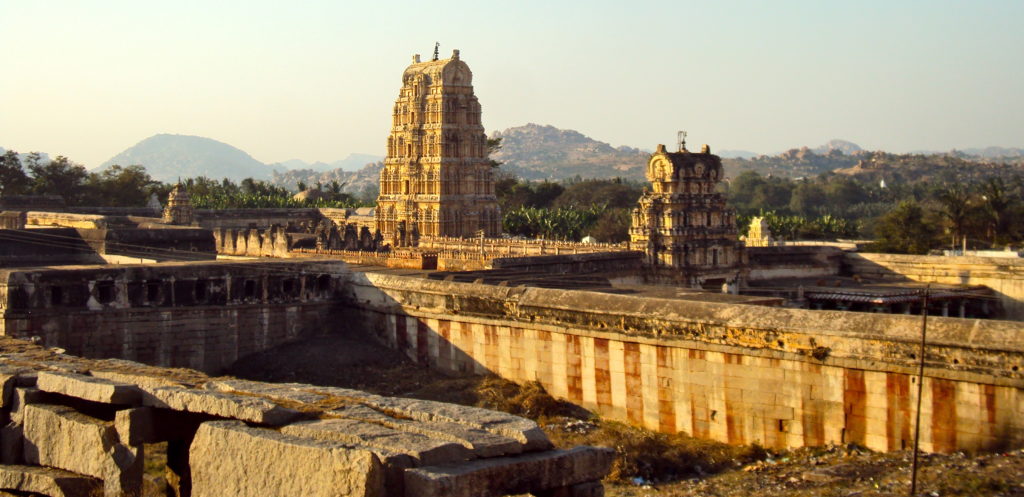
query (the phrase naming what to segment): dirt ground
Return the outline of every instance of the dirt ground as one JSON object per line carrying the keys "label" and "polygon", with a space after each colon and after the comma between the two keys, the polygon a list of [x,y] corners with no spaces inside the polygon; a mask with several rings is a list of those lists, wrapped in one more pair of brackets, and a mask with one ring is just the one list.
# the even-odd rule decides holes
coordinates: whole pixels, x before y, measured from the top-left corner
{"label": "dirt ground", "polygon": [[[911,452],[877,453],[857,446],[831,446],[790,451],[771,451],[755,446],[736,447],[681,435],[665,435],[604,420],[579,407],[550,397],[536,384],[520,385],[489,376],[452,377],[415,365],[397,352],[364,340],[336,335],[283,346],[239,360],[227,374],[260,381],[308,383],[361,389],[385,395],[430,399],[502,410],[537,420],[558,446],[599,445],[615,448],[618,456],[606,484],[607,497],[686,496],[858,497],[909,496]],[[1024,449],[1005,452],[969,455],[960,453],[948,455],[921,454],[917,496],[1024,496]]]}

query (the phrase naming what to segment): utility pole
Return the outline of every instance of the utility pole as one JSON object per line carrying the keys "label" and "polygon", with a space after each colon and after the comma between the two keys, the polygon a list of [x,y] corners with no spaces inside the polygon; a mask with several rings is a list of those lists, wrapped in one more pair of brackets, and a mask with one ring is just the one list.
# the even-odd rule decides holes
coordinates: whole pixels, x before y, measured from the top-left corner
{"label": "utility pole", "polygon": [[928,304],[930,292],[930,283],[923,291],[921,334],[921,338],[919,350],[919,369],[917,379],[918,387],[915,419],[914,442],[910,493],[908,495],[912,497],[916,494],[919,447],[920,423],[920,418],[923,388],[923,378],[925,359],[926,337],[928,310]]}

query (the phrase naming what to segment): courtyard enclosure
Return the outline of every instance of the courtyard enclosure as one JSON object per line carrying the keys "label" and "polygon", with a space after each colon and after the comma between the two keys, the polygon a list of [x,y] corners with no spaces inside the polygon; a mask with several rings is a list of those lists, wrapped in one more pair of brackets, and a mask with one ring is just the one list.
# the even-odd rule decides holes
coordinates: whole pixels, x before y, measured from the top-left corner
{"label": "courtyard enclosure", "polygon": [[[380,339],[421,363],[449,372],[494,373],[514,381],[538,381],[551,393],[614,419],[668,433],[681,432],[734,444],[758,443],[771,447],[794,447],[855,442],[876,450],[900,450],[912,444],[913,410],[916,403],[916,368],[920,328],[920,317],[790,309],[642,298],[582,291],[505,287],[414,279],[370,273],[353,274],[343,290],[347,311],[358,315],[350,320],[371,328]],[[1024,377],[1020,371],[1024,342],[1018,322],[934,318],[930,320],[922,410],[922,449],[943,452],[1017,446],[1024,442]]]}

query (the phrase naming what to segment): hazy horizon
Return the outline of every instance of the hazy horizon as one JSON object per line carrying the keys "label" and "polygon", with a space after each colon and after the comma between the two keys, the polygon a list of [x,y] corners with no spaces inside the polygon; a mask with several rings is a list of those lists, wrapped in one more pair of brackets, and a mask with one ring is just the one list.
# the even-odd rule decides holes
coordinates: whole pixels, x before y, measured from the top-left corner
{"label": "hazy horizon", "polygon": [[10,3],[0,5],[6,28],[0,32],[0,59],[7,74],[0,81],[0,146],[21,152],[38,151],[67,156],[92,168],[155,133],[197,135],[229,143],[267,164],[295,159],[330,162],[354,153],[382,155],[401,74],[415,52],[428,57],[439,40],[443,59],[457,48],[471,68],[488,133],[532,122],[573,129],[600,141],[646,149],[674,141],[677,129],[688,129],[690,143],[709,143],[713,149],[772,153],[800,145],[816,146],[834,138],[893,152],[1024,146],[1020,132],[1024,127],[1024,35],[1016,25],[1024,16],[1024,3],[1007,0],[972,3],[907,1],[828,4],[817,2],[573,2],[494,5],[476,2],[436,2],[415,8],[395,2],[345,6],[332,2],[302,2],[284,7],[271,2],[179,2],[157,5],[126,1]]}

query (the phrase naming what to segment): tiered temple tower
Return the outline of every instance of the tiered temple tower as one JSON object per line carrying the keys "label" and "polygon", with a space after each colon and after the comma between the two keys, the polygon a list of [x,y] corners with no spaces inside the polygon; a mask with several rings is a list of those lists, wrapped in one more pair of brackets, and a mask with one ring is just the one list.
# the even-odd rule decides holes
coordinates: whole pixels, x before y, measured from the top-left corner
{"label": "tiered temple tower", "polygon": [[173,188],[169,194],[168,199],[168,203],[163,212],[162,218],[165,224],[182,225],[192,225],[195,221],[195,210],[191,202],[190,195],[179,181]]}
{"label": "tiered temple tower", "polygon": [[392,131],[387,141],[387,155],[380,176],[380,192],[375,213],[377,225],[387,243],[397,246],[415,246],[421,236],[473,237],[482,232],[487,237],[499,236],[501,229],[501,215],[494,192],[494,183],[481,116],[481,107],[473,92],[471,71],[454,50],[451,59],[433,60],[421,63],[419,54],[413,57],[413,63],[403,73],[401,90],[394,106]]}
{"label": "tiered temple tower", "polygon": [[745,244],[739,241],[734,211],[727,208],[724,196],[715,189],[722,176],[721,158],[712,154],[706,144],[700,154],[687,151],[684,142],[680,142],[679,152],[667,152],[665,145],[658,145],[656,152],[649,159],[646,176],[651,183],[651,191],[644,191],[637,208],[633,211],[630,235],[633,244],[644,248],[646,252],[645,264],[654,280],[679,283],[695,286],[716,287],[726,283],[738,283],[747,277]]}

